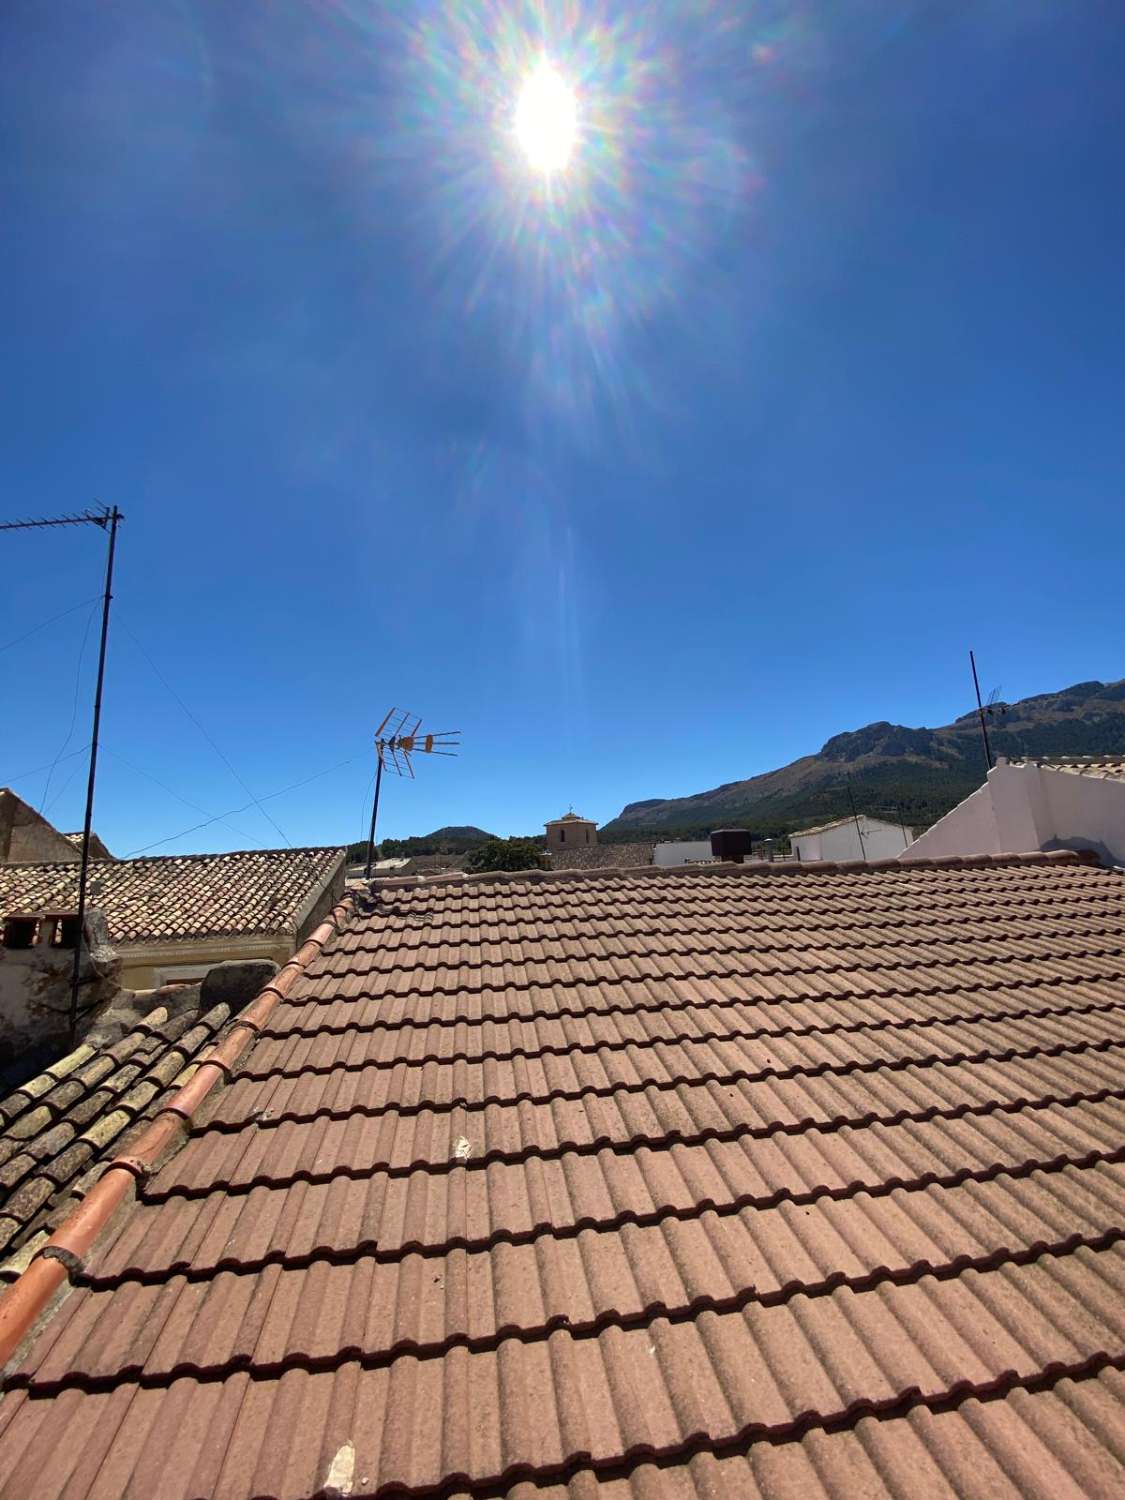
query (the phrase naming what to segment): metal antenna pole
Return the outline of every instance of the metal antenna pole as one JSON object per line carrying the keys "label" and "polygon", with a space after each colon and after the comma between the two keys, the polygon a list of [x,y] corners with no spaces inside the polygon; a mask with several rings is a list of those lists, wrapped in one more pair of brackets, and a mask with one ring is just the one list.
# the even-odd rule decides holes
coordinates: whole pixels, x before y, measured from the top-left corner
{"label": "metal antenna pole", "polygon": [[377,753],[377,769],[373,804],[370,827],[365,874],[365,879],[370,879],[372,875],[377,814],[379,805],[382,773],[383,769],[383,755],[381,749]]}
{"label": "metal antenna pole", "polygon": [[70,998],[69,1025],[72,1042],[76,1035],[88,873],[100,724],[115,552],[118,522],[123,518],[115,504],[111,510],[107,509],[99,524],[108,529],[108,549],[90,753],[88,782],[80,865],[76,939]]}
{"label": "metal antenna pole", "polygon": [[391,773],[413,780],[415,776],[413,761],[414,754],[456,756],[460,730],[421,732],[421,719],[408,711],[391,708],[375,732],[375,745],[378,758],[365,873],[365,878],[370,880],[374,861],[375,835],[383,769],[388,757]]}
{"label": "metal antenna pole", "polygon": [[985,715],[980,692],[978,675],[976,669],[974,652],[970,649],[970,659],[978,708],[978,712],[986,762],[986,775],[993,767],[993,760],[987,731]]}
{"label": "metal antenna pole", "polygon": [[69,1013],[69,1023],[72,1042],[76,1034],[82,945],[83,940],[87,883],[98,743],[117,528],[124,517],[115,504],[97,513],[88,511],[60,517],[0,522],[0,531],[38,529],[93,524],[108,531],[109,539],[94,712],[85,818],[81,854],[77,924],[78,930],[74,956]]}
{"label": "metal antenna pole", "polygon": [[847,776],[847,787],[850,805],[862,856],[866,863],[867,857],[863,834],[860,825],[855,803],[850,776]]}

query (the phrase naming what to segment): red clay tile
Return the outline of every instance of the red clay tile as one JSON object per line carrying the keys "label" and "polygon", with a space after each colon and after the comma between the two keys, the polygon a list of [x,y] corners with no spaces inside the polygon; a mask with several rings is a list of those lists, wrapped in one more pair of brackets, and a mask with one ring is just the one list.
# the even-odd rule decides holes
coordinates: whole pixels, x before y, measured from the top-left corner
{"label": "red clay tile", "polygon": [[1016,862],[784,874],[612,874],[385,889],[310,966],[224,1092],[88,1261],[88,1287],[72,1291],[13,1373],[0,1409],[0,1495],[294,1497],[323,1493],[508,1494],[515,1500],[711,1500],[722,1497],[1113,1494],[1125,1482],[1121,1371],[1125,1362],[1125,880],[1074,861]]}

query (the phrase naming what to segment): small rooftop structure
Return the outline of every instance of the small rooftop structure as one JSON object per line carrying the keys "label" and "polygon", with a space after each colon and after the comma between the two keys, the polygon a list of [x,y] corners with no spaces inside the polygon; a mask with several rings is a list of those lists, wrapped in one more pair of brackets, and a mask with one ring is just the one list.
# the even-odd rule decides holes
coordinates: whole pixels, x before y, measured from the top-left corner
{"label": "small rooftop structure", "polygon": [[790,834],[790,845],[795,856],[801,860],[879,860],[903,856],[913,841],[913,830],[900,824],[864,814],[846,816]]}

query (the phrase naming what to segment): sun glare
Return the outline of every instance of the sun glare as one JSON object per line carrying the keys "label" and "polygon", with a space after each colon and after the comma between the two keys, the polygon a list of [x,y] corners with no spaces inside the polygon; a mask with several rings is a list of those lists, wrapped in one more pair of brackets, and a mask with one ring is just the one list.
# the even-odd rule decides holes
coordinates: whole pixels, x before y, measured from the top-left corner
{"label": "sun glare", "polygon": [[577,102],[574,91],[547,60],[543,59],[523,83],[515,113],[515,136],[532,169],[547,176],[565,169],[570,159],[577,136]]}

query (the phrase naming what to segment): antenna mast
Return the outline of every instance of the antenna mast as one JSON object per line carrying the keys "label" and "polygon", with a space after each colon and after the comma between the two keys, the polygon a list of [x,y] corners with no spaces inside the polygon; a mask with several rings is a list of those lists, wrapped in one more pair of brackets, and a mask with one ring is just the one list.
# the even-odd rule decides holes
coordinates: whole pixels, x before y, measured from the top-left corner
{"label": "antenna mast", "polygon": [[108,545],[99,652],[89,763],[89,771],[80,864],[77,918],[78,933],[74,953],[68,1021],[72,1043],[76,1036],[85,914],[98,748],[117,529],[124,517],[115,504],[97,513],[89,511],[63,517],[0,523],[0,531],[52,528],[93,523],[108,534]]}
{"label": "antenna mast", "polygon": [[461,730],[421,733],[421,719],[411,713],[392,708],[377,729],[374,741],[377,753],[377,767],[365,872],[365,879],[371,879],[374,857],[375,835],[384,766],[401,778],[415,779],[413,754],[457,756]]}
{"label": "antenna mast", "polygon": [[986,763],[986,775],[993,767],[993,762],[990,744],[987,731],[984,707],[982,702],[974,653],[970,648],[970,660],[978,709],[978,713]]}

